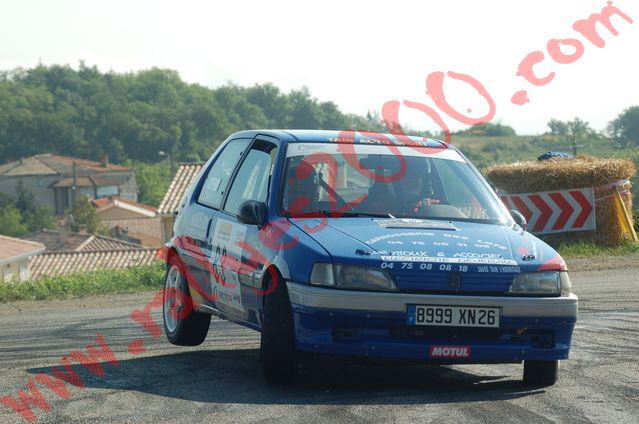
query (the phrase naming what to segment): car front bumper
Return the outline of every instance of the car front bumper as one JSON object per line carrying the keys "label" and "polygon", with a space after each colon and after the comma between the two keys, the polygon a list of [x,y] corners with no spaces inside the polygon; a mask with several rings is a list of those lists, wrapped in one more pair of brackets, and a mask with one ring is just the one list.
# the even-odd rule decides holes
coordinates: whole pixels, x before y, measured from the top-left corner
{"label": "car front bumper", "polygon": [[[578,300],[575,295],[549,298],[409,294],[392,292],[372,292],[339,290],[289,282],[287,286],[294,316],[297,346],[300,351],[357,356],[421,359],[444,363],[495,363],[518,362],[526,359],[539,360],[568,359],[572,335],[577,315]],[[501,307],[500,328],[477,328],[410,326],[406,322],[406,308],[408,304]],[[441,357],[431,355],[433,348],[463,348],[464,355]]]}

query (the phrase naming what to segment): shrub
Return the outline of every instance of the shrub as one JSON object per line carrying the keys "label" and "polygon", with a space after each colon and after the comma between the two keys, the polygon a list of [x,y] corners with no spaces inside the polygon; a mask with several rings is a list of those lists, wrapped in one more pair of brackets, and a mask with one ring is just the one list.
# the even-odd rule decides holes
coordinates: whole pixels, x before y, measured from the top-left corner
{"label": "shrub", "polygon": [[460,134],[472,135],[477,136],[491,136],[496,137],[515,136],[516,134],[515,130],[511,127],[500,123],[485,123],[474,125],[465,131],[461,131]]}
{"label": "shrub", "polygon": [[45,277],[35,281],[0,283],[0,303],[22,300],[38,300],[61,299],[103,294],[133,293],[162,288],[164,268],[163,263],[159,261],[151,265],[115,270],[101,270],[93,272],[53,277]]}

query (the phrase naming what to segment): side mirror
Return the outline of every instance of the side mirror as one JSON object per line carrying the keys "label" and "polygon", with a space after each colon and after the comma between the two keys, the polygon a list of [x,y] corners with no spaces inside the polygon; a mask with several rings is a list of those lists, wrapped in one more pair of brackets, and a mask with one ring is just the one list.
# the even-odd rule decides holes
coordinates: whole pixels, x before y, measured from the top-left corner
{"label": "side mirror", "polygon": [[516,224],[520,226],[525,231],[527,227],[527,222],[526,218],[518,211],[513,209],[509,211]]}
{"label": "side mirror", "polygon": [[266,210],[267,208],[265,202],[259,202],[252,200],[247,200],[240,204],[238,209],[237,216],[238,221],[245,224],[256,225],[261,225],[264,221],[266,214]]}

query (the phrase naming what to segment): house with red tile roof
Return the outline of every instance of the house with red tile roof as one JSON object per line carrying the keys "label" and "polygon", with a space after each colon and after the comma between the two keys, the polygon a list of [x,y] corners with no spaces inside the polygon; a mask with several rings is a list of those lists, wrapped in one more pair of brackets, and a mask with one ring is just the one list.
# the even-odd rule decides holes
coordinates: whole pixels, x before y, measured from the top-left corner
{"label": "house with red tile roof", "polygon": [[101,235],[69,232],[63,226],[58,230],[44,230],[28,234],[20,238],[20,239],[38,243],[45,246],[45,252],[57,252],[61,251],[74,252],[92,252],[112,250],[140,249],[141,245]]}
{"label": "house with red tile roof", "polygon": [[72,204],[74,199],[82,195],[87,195],[94,200],[110,196],[118,196],[123,199],[137,202],[137,187],[134,169],[109,163],[108,156],[102,155],[99,161],[94,161],[52,154],[40,154],[0,165],[0,193],[11,195],[15,194],[18,181],[22,181],[24,187],[34,193],[36,201],[43,205],[49,206],[55,215],[62,215]]}
{"label": "house with red tile roof", "polygon": [[94,199],[92,202],[98,209],[98,213],[103,220],[135,218],[155,217],[157,209],[151,206],[129,200],[116,196]]}
{"label": "house with red tile roof", "polygon": [[31,271],[30,262],[33,257],[45,251],[45,246],[41,243],[0,235],[0,283],[15,281],[26,281],[31,279]]}
{"label": "house with red tile roof", "polygon": [[161,219],[156,212],[157,208],[118,197],[114,196],[112,197],[96,199],[92,202],[97,208],[98,214],[102,220],[102,223],[108,227],[111,235],[118,238],[135,242],[148,247],[159,247],[163,244],[161,237]]}
{"label": "house with red tile roof", "polygon": [[[45,276],[54,276],[90,272],[102,269],[119,269],[136,266],[147,265],[159,260],[157,248],[147,248],[120,240],[98,235],[79,233],[65,233],[63,229],[59,231],[45,230],[27,235],[20,239],[13,239],[39,247],[25,259],[28,266],[28,280],[36,280]],[[24,267],[24,260],[19,265]],[[0,238],[0,246],[4,243]],[[23,255],[23,259],[27,257]]]}
{"label": "house with red tile roof", "polygon": [[158,208],[157,213],[161,219],[161,231],[162,243],[169,241],[173,234],[173,226],[175,219],[175,213],[183,200],[186,193],[200,171],[204,163],[181,163]]}
{"label": "house with red tile roof", "polygon": [[67,251],[47,252],[36,256],[31,260],[30,269],[30,279],[35,280],[45,276],[54,276],[74,274],[94,271],[102,269],[120,269],[137,266],[149,265],[159,260],[158,249],[122,249],[91,251]]}

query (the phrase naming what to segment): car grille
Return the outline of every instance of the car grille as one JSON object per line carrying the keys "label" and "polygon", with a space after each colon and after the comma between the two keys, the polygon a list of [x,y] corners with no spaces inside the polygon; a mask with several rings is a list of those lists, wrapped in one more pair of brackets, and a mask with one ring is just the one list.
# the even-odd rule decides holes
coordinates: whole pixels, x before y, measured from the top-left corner
{"label": "car grille", "polygon": [[461,339],[469,341],[498,341],[502,334],[502,330],[498,328],[473,328],[451,327],[427,327],[423,328],[407,327],[396,327],[390,329],[390,335],[394,337],[429,340],[436,339]]}
{"label": "car grille", "polygon": [[477,342],[482,342],[495,343],[499,342],[514,343],[522,343],[541,348],[553,348],[555,344],[554,337],[554,332],[550,330],[529,330],[518,335],[514,329],[490,328],[444,327],[413,327],[404,326],[391,328],[389,334],[393,337],[408,339],[414,339],[427,341],[438,340],[446,340],[451,342],[455,340],[463,340],[470,343]]}
{"label": "car grille", "polygon": [[468,343],[491,343],[520,344],[540,348],[553,348],[555,344],[555,336],[553,330],[535,329],[520,332],[513,328],[479,328],[457,327],[429,327],[395,326],[387,329],[336,327],[332,331],[333,341],[339,343],[360,343],[364,340],[372,337],[378,339],[389,337],[399,340],[417,340],[426,343],[454,343],[459,340]]}
{"label": "car grille", "polygon": [[448,293],[452,294],[461,293],[469,295],[502,295],[507,292],[516,274],[512,273],[458,273],[458,276],[461,280],[460,286],[456,287],[450,284],[449,272],[437,271],[404,271],[400,270],[392,273],[392,276],[400,291],[408,293]]}

